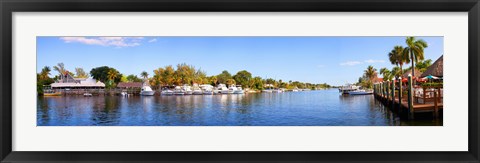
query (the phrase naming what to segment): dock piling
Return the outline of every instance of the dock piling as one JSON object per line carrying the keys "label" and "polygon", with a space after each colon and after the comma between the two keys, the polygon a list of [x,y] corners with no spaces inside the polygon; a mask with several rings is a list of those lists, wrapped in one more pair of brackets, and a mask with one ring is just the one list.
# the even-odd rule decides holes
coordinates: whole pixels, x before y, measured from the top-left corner
{"label": "dock piling", "polygon": [[413,83],[412,77],[409,73],[408,78],[408,106],[409,118],[413,119],[414,117],[413,98],[413,94],[414,94],[412,85]]}

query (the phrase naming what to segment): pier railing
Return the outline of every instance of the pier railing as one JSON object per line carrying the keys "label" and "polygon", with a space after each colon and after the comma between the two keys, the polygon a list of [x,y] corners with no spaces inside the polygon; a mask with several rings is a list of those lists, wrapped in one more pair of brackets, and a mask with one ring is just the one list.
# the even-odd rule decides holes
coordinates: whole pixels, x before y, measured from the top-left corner
{"label": "pier railing", "polygon": [[413,86],[413,81],[411,76],[409,76],[407,82],[403,83],[401,78],[395,81],[386,81],[374,84],[374,94],[375,98],[391,109],[403,113],[403,112],[408,113],[409,118],[413,119],[415,113],[426,112],[432,112],[434,117],[438,119],[440,110],[443,110],[443,85],[431,85]]}

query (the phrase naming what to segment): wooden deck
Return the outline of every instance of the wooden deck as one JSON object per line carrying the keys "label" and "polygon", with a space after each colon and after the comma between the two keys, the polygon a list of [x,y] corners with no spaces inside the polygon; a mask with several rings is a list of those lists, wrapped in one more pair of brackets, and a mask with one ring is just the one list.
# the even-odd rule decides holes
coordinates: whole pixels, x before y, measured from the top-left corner
{"label": "wooden deck", "polygon": [[[413,105],[413,109],[409,110],[408,102],[406,99],[402,99],[401,105],[399,102],[398,97],[399,96],[396,96],[392,106],[392,101],[391,97],[387,99],[387,97],[383,95],[379,95],[375,94],[375,97],[387,106],[398,111],[403,112],[411,112],[412,114],[417,113],[421,113],[430,112],[432,113],[434,117],[439,117],[438,112],[442,111],[443,109],[443,104],[444,103],[440,102],[435,103],[434,99],[428,100],[424,100],[427,102],[422,103],[414,102],[419,100],[414,100]],[[429,102],[432,101],[434,101],[433,102]],[[412,117],[413,119],[413,114]]]}

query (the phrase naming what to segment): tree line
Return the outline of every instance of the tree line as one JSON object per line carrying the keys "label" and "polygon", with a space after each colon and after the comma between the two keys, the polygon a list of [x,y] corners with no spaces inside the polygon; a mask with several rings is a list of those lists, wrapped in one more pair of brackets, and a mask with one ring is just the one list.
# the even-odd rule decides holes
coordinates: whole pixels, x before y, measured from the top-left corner
{"label": "tree line", "polygon": [[281,88],[292,89],[296,88],[303,89],[316,89],[327,88],[332,87],[326,83],[320,84],[315,84],[306,82],[277,80],[270,78],[264,79],[258,76],[253,76],[248,70],[242,70],[232,75],[231,73],[226,70],[217,75],[207,76],[206,72],[200,69],[185,63],[177,64],[175,67],[171,65],[166,66],[155,69],[152,76],[146,71],[141,72],[139,77],[136,75],[124,75],[114,68],[106,66],[97,67],[92,69],[88,74],[81,68],[75,68],[75,72],[67,71],[63,63],[59,63],[52,68],[58,73],[52,78],[50,78],[51,73],[51,69],[47,66],[44,67],[41,72],[37,74],[37,86],[49,85],[59,78],[59,75],[67,73],[76,78],[86,78],[90,76],[98,81],[104,82],[107,88],[115,88],[119,82],[142,82],[147,81],[151,85],[153,89],[158,89],[162,87],[174,86],[188,84],[188,85],[197,84],[209,84],[215,86],[219,84],[234,85],[241,85],[242,87],[257,90],[263,90],[268,86],[274,88]]}

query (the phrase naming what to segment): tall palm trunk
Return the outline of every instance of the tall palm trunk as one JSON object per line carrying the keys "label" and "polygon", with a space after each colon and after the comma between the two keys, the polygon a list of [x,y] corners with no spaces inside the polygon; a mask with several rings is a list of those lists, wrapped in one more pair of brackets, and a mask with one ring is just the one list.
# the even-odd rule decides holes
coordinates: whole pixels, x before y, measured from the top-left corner
{"label": "tall palm trunk", "polygon": [[404,64],[400,64],[400,76],[404,75],[403,74],[403,70],[402,65]]}
{"label": "tall palm trunk", "polygon": [[413,51],[411,51],[411,55],[412,61],[411,59],[412,65],[412,77],[415,77],[415,72],[414,69],[415,71],[414,61],[415,63]]}

